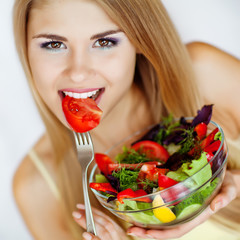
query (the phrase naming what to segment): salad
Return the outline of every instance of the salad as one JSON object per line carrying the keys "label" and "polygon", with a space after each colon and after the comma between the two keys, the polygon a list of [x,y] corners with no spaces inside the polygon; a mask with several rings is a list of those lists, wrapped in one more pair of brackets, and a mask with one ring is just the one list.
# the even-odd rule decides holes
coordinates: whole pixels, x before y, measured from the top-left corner
{"label": "salad", "polygon": [[[121,212],[128,211],[128,215],[136,221],[141,223],[152,224],[168,223],[178,219],[184,218],[201,208],[204,203],[212,194],[216,189],[220,180],[217,176],[213,178],[213,175],[218,168],[217,164],[213,164],[211,160],[217,151],[223,155],[223,149],[219,150],[222,143],[222,135],[218,127],[208,132],[208,126],[211,118],[213,105],[205,105],[190,122],[183,117],[176,121],[171,115],[163,120],[158,124],[152,127],[143,137],[132,143],[130,147],[124,146],[121,152],[112,159],[107,155],[102,153],[95,153],[95,159],[96,163],[101,173],[95,175],[95,181],[90,183],[90,188],[94,189],[107,197],[107,202],[113,202],[117,211]],[[153,194],[159,191],[159,194]],[[164,203],[172,203],[169,205]]]}

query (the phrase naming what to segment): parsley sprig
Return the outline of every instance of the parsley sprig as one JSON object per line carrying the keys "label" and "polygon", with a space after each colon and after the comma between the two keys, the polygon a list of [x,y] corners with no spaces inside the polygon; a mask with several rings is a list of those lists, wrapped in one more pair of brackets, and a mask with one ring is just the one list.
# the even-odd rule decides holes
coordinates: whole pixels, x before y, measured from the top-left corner
{"label": "parsley sprig", "polygon": [[117,155],[116,158],[115,158],[118,163],[124,163],[133,164],[145,162],[152,161],[152,160],[147,157],[146,154],[142,153],[138,153],[140,152],[134,150],[134,149],[127,148],[125,145],[123,148],[123,152]]}
{"label": "parsley sprig", "polygon": [[120,190],[122,191],[128,188],[130,188],[135,191],[136,189],[137,191],[137,180],[139,172],[140,171],[136,170],[135,171],[124,168],[123,168],[119,171],[114,171],[112,174],[112,176],[118,179],[120,184]]}

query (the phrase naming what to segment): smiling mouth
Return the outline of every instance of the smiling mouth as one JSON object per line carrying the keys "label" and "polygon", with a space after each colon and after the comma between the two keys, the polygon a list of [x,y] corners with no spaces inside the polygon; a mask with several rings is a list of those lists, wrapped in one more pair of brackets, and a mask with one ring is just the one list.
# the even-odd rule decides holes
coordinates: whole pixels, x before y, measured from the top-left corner
{"label": "smiling mouth", "polygon": [[105,89],[103,88],[101,88],[93,91],[83,92],[82,93],[70,91],[61,91],[60,94],[62,99],[66,96],[72,97],[76,99],[83,99],[90,98],[94,100],[94,101],[101,100],[99,99],[102,94],[103,93]]}

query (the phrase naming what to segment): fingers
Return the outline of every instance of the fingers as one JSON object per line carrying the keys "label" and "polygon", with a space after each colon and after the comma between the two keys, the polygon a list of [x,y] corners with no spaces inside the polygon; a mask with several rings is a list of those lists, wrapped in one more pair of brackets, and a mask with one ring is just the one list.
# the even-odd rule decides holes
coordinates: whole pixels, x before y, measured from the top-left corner
{"label": "fingers", "polygon": [[83,240],[102,240],[98,237],[93,235],[93,234],[86,232],[84,232],[82,236],[83,236]]}
{"label": "fingers", "polygon": [[[126,234],[120,226],[116,223],[108,216],[102,212],[94,208],[92,208],[93,211],[93,215],[96,228],[97,234],[101,239],[108,240],[112,240],[112,239],[116,240],[120,240],[125,239],[127,238]],[[79,210],[78,212],[73,212],[73,216],[75,221],[82,227],[86,230],[86,225],[85,210],[84,206],[85,205],[79,204],[77,206]]]}
{"label": "fingers", "polygon": [[[116,235],[114,239],[120,239],[119,237],[119,233],[122,237],[121,239],[124,239],[123,236],[126,236],[126,234],[124,230],[110,217],[103,212],[95,208],[93,208],[94,212],[94,216],[95,215],[99,217],[96,219],[98,223],[106,227],[107,229],[109,226],[109,230],[111,230],[113,226],[115,230],[116,231],[111,232],[112,234],[117,233],[117,237]],[[85,206],[82,204],[77,204],[77,208],[80,210],[85,210]],[[113,225],[109,225],[110,222]]]}
{"label": "fingers", "polygon": [[[112,240],[112,237],[108,230],[106,229],[107,225],[105,226],[101,224],[98,223],[101,222],[101,218],[100,220],[96,215],[94,215],[94,219],[96,230],[98,236],[105,240]],[[75,221],[82,227],[85,229],[86,229],[86,219],[84,210],[80,210],[79,212],[73,212],[73,216]],[[78,217],[78,218],[75,217],[79,216]],[[85,235],[87,235],[86,233]]]}
{"label": "fingers", "polygon": [[212,210],[215,211],[215,212],[229,204],[230,202],[236,198],[237,194],[237,190],[232,174],[228,171],[227,171],[221,188],[219,193],[218,194],[213,200],[210,205]]}

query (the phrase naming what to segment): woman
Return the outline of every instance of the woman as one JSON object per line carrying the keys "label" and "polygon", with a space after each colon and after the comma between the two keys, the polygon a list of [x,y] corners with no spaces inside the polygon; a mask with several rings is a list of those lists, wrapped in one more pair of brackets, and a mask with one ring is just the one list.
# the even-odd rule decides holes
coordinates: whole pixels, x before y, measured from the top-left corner
{"label": "woman", "polygon": [[[79,211],[75,209],[76,204],[83,202],[81,186],[81,170],[77,161],[71,131],[65,119],[62,109],[62,100],[65,94],[73,93],[77,94],[98,92],[94,97],[99,106],[103,111],[101,124],[90,132],[94,142],[95,151],[103,152],[124,137],[150,124],[159,122],[162,116],[172,113],[175,117],[194,115],[203,103],[195,81],[190,59],[185,48],[182,44],[165,10],[159,0],[148,0],[144,1],[130,0],[98,0],[94,1],[82,0],[37,0],[16,0],[14,8],[14,29],[17,49],[37,105],[46,126],[46,133],[34,146],[22,162],[15,175],[14,182],[14,191],[17,204],[30,231],[35,239],[79,239],[85,227],[85,221],[83,205],[78,205]],[[129,239],[118,220],[103,213],[102,207],[101,211],[93,209],[98,234],[100,239]],[[163,232],[136,228],[128,229],[128,234],[144,237],[169,238],[178,237],[198,225],[199,221],[205,221],[212,213],[209,209],[194,222],[182,227],[180,232],[166,231],[162,237]],[[221,194],[216,197],[210,207],[215,210],[215,202],[224,201],[219,208],[229,203],[236,196],[236,189],[232,175],[229,171]],[[91,234],[83,233],[84,239],[91,239]],[[93,197],[92,202],[95,207],[100,208]]]}

